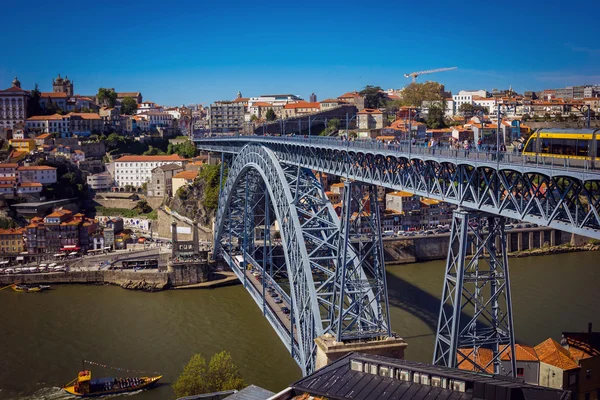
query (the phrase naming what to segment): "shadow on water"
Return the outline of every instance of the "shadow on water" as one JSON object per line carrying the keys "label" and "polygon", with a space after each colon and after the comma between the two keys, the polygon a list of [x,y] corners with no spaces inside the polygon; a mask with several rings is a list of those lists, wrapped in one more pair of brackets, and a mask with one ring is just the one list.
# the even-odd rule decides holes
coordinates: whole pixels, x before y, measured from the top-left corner
{"label": "shadow on water", "polygon": [[[428,334],[422,334],[404,337],[406,339],[434,336],[437,329],[440,307],[441,287],[440,290],[440,297],[435,296],[393,274],[387,273],[386,275],[388,290],[388,294],[390,307],[396,307],[414,316],[422,321],[432,332]],[[473,316],[463,311],[460,317],[462,329]],[[486,328],[490,326],[482,322],[478,322],[478,328]],[[449,312],[451,313],[450,307],[446,306]],[[514,339],[518,342],[518,337]]]}

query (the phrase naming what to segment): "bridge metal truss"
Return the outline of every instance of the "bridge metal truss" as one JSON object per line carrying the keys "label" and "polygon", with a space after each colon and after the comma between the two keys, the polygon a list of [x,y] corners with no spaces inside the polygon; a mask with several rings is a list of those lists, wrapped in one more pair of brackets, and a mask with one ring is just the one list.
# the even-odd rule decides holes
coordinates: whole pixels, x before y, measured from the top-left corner
{"label": "bridge metal truss", "polygon": [[[503,355],[515,353],[514,332],[508,263],[504,228],[505,222],[504,217],[488,216],[484,219],[487,224],[487,233],[482,229],[483,223],[472,224],[468,220],[475,218],[480,222],[480,214],[466,211],[454,211],[445,274],[433,359],[434,364],[456,368],[465,363],[468,370],[478,372],[515,375],[516,368],[515,357],[509,357],[512,367],[510,371],[503,371],[500,360]],[[485,351],[491,351],[491,358],[481,354]],[[472,250],[472,258],[468,259],[468,249]]]}
{"label": "bridge metal truss", "polygon": [[449,152],[428,153],[418,148],[411,154],[404,148],[386,148],[380,144],[344,143],[329,140],[262,137],[240,137],[225,145],[217,138],[203,139],[197,142],[200,148],[237,154],[243,144],[259,141],[273,150],[281,162],[291,164],[334,175],[346,177],[361,182],[414,193],[418,195],[462,206],[471,209],[512,218],[578,234],[592,238],[600,239],[600,171],[587,168],[560,168],[551,163],[527,163],[524,157],[515,157],[515,162],[501,161],[490,161],[460,156],[457,151]]}
{"label": "bridge metal truss", "polygon": [[326,148],[278,144],[273,149],[282,162],[306,167],[311,169],[397,190],[409,191],[422,196],[455,204],[471,209],[521,220],[600,239],[600,174],[589,174],[589,178],[584,174],[562,171],[548,175],[549,170],[491,163],[487,165],[474,165],[465,161],[458,164],[420,155],[410,159],[404,155],[395,155],[391,152],[359,152],[335,150]]}
{"label": "bridge metal truss", "polygon": [[[316,351],[315,338],[325,333],[335,333],[334,327],[343,325],[341,338],[347,339],[361,337],[381,337],[389,334],[388,302],[382,251],[380,243],[364,249],[353,246],[340,245],[340,221],[318,180],[310,170],[290,164],[280,163],[273,151],[261,145],[247,145],[238,153],[229,167],[229,173],[220,195],[215,228],[215,254],[223,257],[240,278],[305,374],[314,371]],[[259,269],[263,276],[263,283],[269,282],[291,305],[291,327],[286,329],[265,303],[265,293],[257,293],[255,286],[248,282],[248,273],[244,270],[250,263]],[[284,262],[274,254],[275,244],[270,232],[274,219],[279,223]],[[243,265],[236,261],[240,255],[244,259]],[[339,255],[340,246],[344,249],[344,257]],[[257,234],[262,228],[263,233],[257,241]],[[345,268],[336,268],[341,262]],[[370,224],[380,226],[379,221]]]}

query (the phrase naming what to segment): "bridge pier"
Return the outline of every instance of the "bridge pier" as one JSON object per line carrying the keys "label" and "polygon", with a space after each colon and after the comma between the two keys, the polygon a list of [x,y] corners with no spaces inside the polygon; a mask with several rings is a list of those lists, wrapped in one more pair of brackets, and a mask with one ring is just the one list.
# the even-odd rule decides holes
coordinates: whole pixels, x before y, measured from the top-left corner
{"label": "bridge pier", "polygon": [[[444,281],[444,285],[436,335],[433,364],[455,367],[465,363],[473,371],[486,372],[493,370],[495,374],[503,373],[500,360],[502,355],[509,352],[514,355],[514,335],[508,263],[504,217],[486,216],[488,221],[488,233],[483,232],[477,227],[469,225],[469,219],[482,217],[480,213],[458,210],[453,212],[453,220]],[[470,242],[476,250],[470,259],[467,258],[467,250]],[[515,359],[511,357],[513,377],[516,370]]]}
{"label": "bridge pier", "polygon": [[408,345],[402,338],[394,337],[387,337],[379,339],[366,341],[337,342],[332,334],[325,334],[316,338],[315,342],[317,346],[315,370],[317,370],[337,360],[350,352],[357,352],[403,359],[404,357],[404,350]]}

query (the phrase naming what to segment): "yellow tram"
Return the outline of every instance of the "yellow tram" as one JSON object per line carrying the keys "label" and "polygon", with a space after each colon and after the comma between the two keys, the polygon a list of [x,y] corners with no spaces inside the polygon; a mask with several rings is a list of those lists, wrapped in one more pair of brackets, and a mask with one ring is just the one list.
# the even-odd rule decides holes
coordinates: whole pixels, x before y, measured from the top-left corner
{"label": "yellow tram", "polygon": [[568,158],[594,161],[600,154],[600,129],[564,129],[544,128],[532,133],[524,146],[523,155],[530,156],[539,156],[559,158]]}

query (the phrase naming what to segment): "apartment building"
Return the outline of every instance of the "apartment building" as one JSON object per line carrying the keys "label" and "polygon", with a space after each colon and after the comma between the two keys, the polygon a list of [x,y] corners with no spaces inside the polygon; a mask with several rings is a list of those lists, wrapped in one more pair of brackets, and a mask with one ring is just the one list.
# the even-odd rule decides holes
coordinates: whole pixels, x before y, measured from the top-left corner
{"label": "apartment building", "polygon": [[0,132],[5,128],[12,129],[17,125],[25,122],[27,109],[27,104],[29,97],[29,92],[22,89],[20,81],[15,77],[10,88],[4,90],[0,90]]}
{"label": "apartment building", "polygon": [[10,253],[15,254],[23,252],[23,234],[25,230],[22,228],[17,229],[0,229],[0,254],[8,254]]}
{"label": "apartment building", "polygon": [[241,131],[245,120],[245,107],[242,103],[229,101],[219,101],[210,105],[208,115],[210,131],[212,132],[229,133],[229,132],[236,133]]}
{"label": "apartment building", "polygon": [[176,164],[183,167],[185,160],[176,154],[171,155],[143,156],[124,156],[114,161],[114,169],[113,174],[116,187],[124,187],[128,185],[135,187],[140,187],[151,179],[152,175],[152,170],[158,167],[168,164]]}

